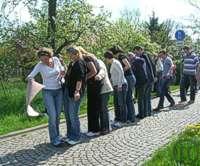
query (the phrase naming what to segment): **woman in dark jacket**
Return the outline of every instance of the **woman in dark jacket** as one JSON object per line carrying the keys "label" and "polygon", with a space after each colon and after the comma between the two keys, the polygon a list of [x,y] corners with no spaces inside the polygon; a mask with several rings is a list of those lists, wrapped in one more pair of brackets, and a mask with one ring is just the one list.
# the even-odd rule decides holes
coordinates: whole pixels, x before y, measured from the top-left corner
{"label": "woman in dark jacket", "polygon": [[79,47],[79,49],[83,56],[84,61],[86,62],[87,68],[87,108],[88,126],[88,131],[87,136],[96,136],[100,134],[100,128],[99,117],[101,109],[101,95],[100,93],[103,85],[100,80],[96,80],[95,77],[98,73],[100,69],[97,59],[94,55],[86,51],[81,47]]}
{"label": "woman in dark jacket", "polygon": [[67,126],[67,137],[65,141],[70,144],[72,145],[76,144],[80,142],[80,123],[78,115],[80,107],[81,100],[83,96],[85,88],[86,74],[86,65],[83,59],[82,60],[82,55],[79,50],[78,47],[69,47],[68,49],[67,47],[67,52],[70,57],[71,61],[68,67],[67,73],[65,77],[64,104],[64,110],[66,118]]}

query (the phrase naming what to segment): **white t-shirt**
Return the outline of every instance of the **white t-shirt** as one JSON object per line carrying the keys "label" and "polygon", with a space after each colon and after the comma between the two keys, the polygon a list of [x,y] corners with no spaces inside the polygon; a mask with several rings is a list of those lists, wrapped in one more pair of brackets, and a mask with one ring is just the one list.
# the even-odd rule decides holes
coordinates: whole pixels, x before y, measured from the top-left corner
{"label": "white t-shirt", "polygon": [[110,68],[111,79],[113,87],[115,86],[122,87],[123,84],[127,83],[126,79],[125,78],[123,69],[121,64],[118,60],[114,59]]}
{"label": "white t-shirt", "polygon": [[29,79],[33,79],[39,72],[41,74],[43,81],[44,89],[48,89],[51,90],[56,89],[60,89],[61,87],[59,75],[61,71],[64,71],[64,67],[61,65],[60,60],[56,57],[52,57],[54,65],[53,67],[50,67],[44,64],[40,61],[34,68],[32,72],[29,74],[27,78]]}

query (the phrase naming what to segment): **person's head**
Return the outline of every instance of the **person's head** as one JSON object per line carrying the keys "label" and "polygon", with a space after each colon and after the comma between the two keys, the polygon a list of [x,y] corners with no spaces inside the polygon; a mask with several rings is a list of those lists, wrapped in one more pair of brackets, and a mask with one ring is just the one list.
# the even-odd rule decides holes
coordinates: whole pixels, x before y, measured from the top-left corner
{"label": "person's head", "polygon": [[143,51],[143,48],[140,46],[135,46],[133,49],[134,54],[136,54],[138,56],[142,55]]}
{"label": "person's head", "polygon": [[159,55],[159,57],[164,59],[165,58],[167,57],[167,54],[165,50],[161,50],[158,55]]}
{"label": "person's head", "polygon": [[112,47],[108,50],[110,51],[114,54],[112,55],[118,56],[118,54],[123,53],[124,53],[123,49],[118,45],[116,45]]}
{"label": "person's head", "polygon": [[131,60],[135,58],[135,54],[131,52],[128,52],[128,58]]}
{"label": "person's head", "polygon": [[75,61],[79,59],[82,59],[82,55],[78,47],[74,46],[71,46],[67,48],[66,51],[72,61]]}
{"label": "person's head", "polygon": [[183,49],[184,53],[189,54],[192,52],[192,48],[189,46],[184,46]]}
{"label": "person's head", "polygon": [[112,63],[114,56],[114,55],[111,51],[107,51],[104,53],[104,57],[107,63],[110,64]]}
{"label": "person's head", "polygon": [[37,55],[41,62],[45,64],[48,64],[49,63],[49,59],[52,58],[53,54],[53,50],[49,48],[41,47],[43,48],[39,48],[37,52]]}
{"label": "person's head", "polygon": [[90,57],[96,59],[95,55],[85,50],[83,47],[79,46],[78,47],[78,48],[81,53],[84,59],[84,57]]}

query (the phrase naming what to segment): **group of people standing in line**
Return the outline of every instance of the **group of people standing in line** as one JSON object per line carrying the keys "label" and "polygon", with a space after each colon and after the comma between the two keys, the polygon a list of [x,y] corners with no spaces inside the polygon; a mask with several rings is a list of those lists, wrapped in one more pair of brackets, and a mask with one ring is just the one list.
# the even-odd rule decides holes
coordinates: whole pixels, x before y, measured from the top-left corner
{"label": "group of people standing in line", "polygon": [[[119,128],[127,124],[134,123],[136,118],[141,119],[152,115],[151,98],[151,91],[157,77],[157,89],[159,89],[159,94],[160,98],[158,106],[155,111],[163,108],[165,95],[172,106],[176,103],[169,93],[169,86],[173,78],[175,68],[172,60],[164,50],[160,51],[158,55],[157,64],[154,63],[149,55],[145,53],[143,48],[139,46],[134,47],[131,53],[125,53],[121,47],[116,45],[109,49],[104,53],[104,57],[106,64],[100,59],[93,54],[81,47],[71,46],[66,49],[67,55],[69,56],[70,62],[67,67],[59,58],[53,55],[53,50],[46,48],[41,48],[36,52],[40,60],[28,77],[30,82],[38,73],[41,73],[44,87],[42,92],[45,106],[47,110],[48,116],[50,142],[55,146],[59,146],[64,142],[73,145],[79,143],[81,136],[79,115],[80,105],[87,89],[87,109],[88,131],[86,135],[90,137],[110,133],[111,127]],[[198,60],[189,47],[184,47],[186,55],[183,59],[183,76],[181,80],[181,102],[186,101],[185,92],[185,83],[187,79],[190,83],[191,97],[190,102],[194,100],[193,79],[195,79],[196,67]],[[62,110],[64,104],[64,113],[66,118],[67,132],[65,137],[60,137],[59,128],[60,114]],[[110,94],[113,94],[114,112],[115,113],[114,122],[110,124],[108,107],[107,107]],[[135,88],[138,105],[138,115],[135,115],[135,111],[133,97],[134,90]]]}

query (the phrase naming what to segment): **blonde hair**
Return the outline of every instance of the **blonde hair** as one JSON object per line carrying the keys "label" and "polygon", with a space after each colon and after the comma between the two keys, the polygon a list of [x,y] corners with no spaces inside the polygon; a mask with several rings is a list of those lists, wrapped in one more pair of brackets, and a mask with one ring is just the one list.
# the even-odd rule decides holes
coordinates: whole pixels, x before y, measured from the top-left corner
{"label": "blonde hair", "polygon": [[48,56],[50,59],[53,55],[53,50],[49,48],[43,47],[42,47],[38,49],[37,54],[38,57],[44,56]]}
{"label": "blonde hair", "polygon": [[79,51],[81,52],[83,57],[90,57],[96,59],[96,56],[93,54],[85,50],[82,46],[78,46]]}

